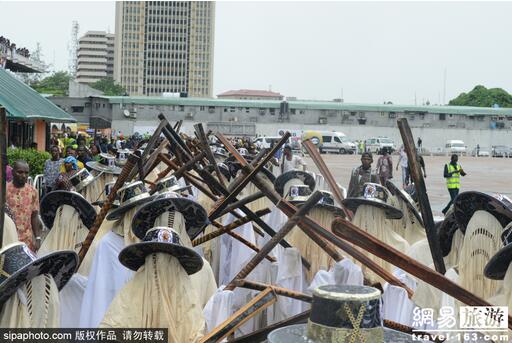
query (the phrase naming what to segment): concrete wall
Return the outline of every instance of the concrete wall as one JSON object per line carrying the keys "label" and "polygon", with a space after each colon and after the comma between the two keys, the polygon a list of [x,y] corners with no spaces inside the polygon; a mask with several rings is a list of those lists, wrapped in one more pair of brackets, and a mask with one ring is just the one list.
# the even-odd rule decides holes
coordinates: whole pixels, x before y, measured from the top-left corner
{"label": "concrete wall", "polygon": [[[431,150],[438,148],[443,148],[447,140],[463,140],[470,151],[478,144],[482,147],[489,147],[493,145],[511,145],[512,134],[511,130],[487,130],[443,128],[411,128],[416,141],[419,136],[423,142],[423,146]],[[296,124],[290,123],[278,125],[271,123],[256,123],[256,131],[259,135],[276,136],[280,129],[295,130],[326,130],[343,132],[352,139],[357,140],[380,136],[385,136],[393,139],[398,147],[401,143],[401,138],[398,128],[386,127],[364,126],[353,126],[331,125],[327,127],[319,127],[319,125]],[[126,119],[114,121],[112,127],[116,130],[120,130],[124,135],[129,135],[136,131],[142,134],[156,128],[158,124],[158,120],[155,116],[155,120],[135,121]],[[184,132],[192,134],[194,129],[193,125],[197,123],[196,121],[184,121],[182,127]],[[168,120],[174,121],[173,117],[168,115]]]}

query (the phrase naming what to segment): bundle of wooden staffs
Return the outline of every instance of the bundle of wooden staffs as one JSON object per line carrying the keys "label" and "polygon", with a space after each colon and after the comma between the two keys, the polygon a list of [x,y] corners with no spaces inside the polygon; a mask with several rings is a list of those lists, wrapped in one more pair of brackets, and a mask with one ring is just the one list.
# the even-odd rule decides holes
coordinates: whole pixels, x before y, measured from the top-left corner
{"label": "bundle of wooden staffs", "polygon": [[[289,139],[289,132],[271,149],[263,149],[250,163],[246,161],[225,137],[219,133],[214,134],[242,167],[240,175],[233,179],[229,185],[218,168],[208,142],[208,137],[201,124],[195,126],[195,138],[184,138],[168,123],[163,114],[159,115],[161,124],[155,134],[163,134],[169,143],[168,147],[172,158],[160,152],[151,156],[150,165],[146,161],[144,172],[145,176],[162,161],[168,167],[157,176],[160,180],[171,173],[194,187],[216,202],[209,214],[209,220],[220,230],[192,241],[196,246],[223,234],[229,234],[234,238],[240,240],[232,231],[237,227],[249,222],[253,223],[255,230],[267,233],[271,238],[264,246],[258,247],[242,242],[257,253],[227,286],[226,290],[231,290],[249,285],[255,289],[262,290],[262,294],[208,334],[202,342],[216,342],[231,334],[248,319],[275,301],[275,294],[291,296],[301,300],[308,301],[304,296],[294,291],[279,289],[271,285],[260,285],[256,287],[243,279],[264,259],[273,259],[268,254],[278,243],[284,247],[291,247],[283,238],[296,225],[337,262],[341,260],[340,249],[383,278],[386,282],[404,288],[411,297],[413,292],[392,274],[382,268],[368,257],[361,250],[372,254],[396,266],[468,305],[473,306],[488,306],[488,303],[444,277],[444,265],[440,255],[439,242],[433,227],[433,220],[424,181],[416,163],[416,153],[411,132],[405,119],[398,121],[408,158],[412,161],[411,172],[420,200],[420,205],[436,270],[431,269],[397,251],[371,236],[345,219],[337,219],[332,228],[324,228],[306,214],[321,198],[320,193],[314,193],[305,204],[298,209],[279,195],[261,170],[273,157],[275,152]],[[263,196],[267,198],[290,219],[276,232],[261,219],[262,215],[268,213],[268,209],[254,213],[245,205]],[[305,142],[306,149],[330,187],[338,203],[343,199],[335,180],[313,144]],[[244,199],[239,198],[241,191],[251,182],[261,191]],[[271,329],[305,320],[307,313],[303,313],[288,320],[272,325]],[[215,220],[227,213],[231,213],[238,219],[224,227]],[[385,325],[407,332],[411,329],[388,321]],[[254,333],[257,337],[264,338],[261,333],[264,329]],[[350,211],[343,209],[347,218],[352,217]],[[303,259],[303,265],[309,268],[309,262]],[[243,337],[236,341],[251,341]],[[212,175],[208,170],[213,170],[217,178]],[[508,324],[512,329],[512,319]]]}

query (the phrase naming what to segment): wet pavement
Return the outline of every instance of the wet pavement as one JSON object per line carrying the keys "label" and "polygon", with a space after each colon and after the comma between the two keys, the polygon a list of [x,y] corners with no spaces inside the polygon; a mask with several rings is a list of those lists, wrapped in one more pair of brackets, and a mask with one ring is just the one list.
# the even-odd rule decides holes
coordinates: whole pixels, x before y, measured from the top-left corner
{"label": "wet pavement", "polygon": [[[463,156],[459,158],[459,162],[467,175],[461,178],[461,192],[471,190],[475,190],[494,193],[502,193],[512,198],[512,158],[472,157]],[[433,211],[434,215],[442,215],[441,211],[449,200],[449,196],[443,176],[443,169],[445,164],[449,162],[449,156],[424,156],[426,167],[427,176],[426,181],[427,190]],[[347,187],[352,169],[360,164],[360,155],[346,155],[324,154],[322,156],[336,179],[342,186]],[[395,170],[398,159],[398,155],[393,155],[393,181],[398,184],[401,184],[401,168],[397,171]],[[312,160],[308,157],[305,157],[309,170],[318,171]],[[374,156],[374,162],[371,167],[376,167],[378,156]]]}

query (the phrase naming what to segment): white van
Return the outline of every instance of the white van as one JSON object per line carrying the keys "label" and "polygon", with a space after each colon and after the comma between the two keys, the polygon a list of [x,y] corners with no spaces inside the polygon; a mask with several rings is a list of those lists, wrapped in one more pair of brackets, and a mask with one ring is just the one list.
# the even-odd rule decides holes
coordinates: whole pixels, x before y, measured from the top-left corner
{"label": "white van", "polygon": [[466,155],[467,152],[466,149],[467,148],[465,144],[462,140],[448,140],[445,146],[445,152],[448,154],[455,154]]}
{"label": "white van", "polygon": [[377,137],[375,138],[370,138],[365,141],[365,147],[366,151],[376,154],[382,154],[382,149],[384,148],[388,148],[388,151],[393,152],[396,150],[395,144],[394,144],[393,140],[387,137]]}
{"label": "white van", "polygon": [[356,150],[356,145],[346,136],[342,133],[338,132],[323,132],[321,142],[319,145],[319,149],[320,153],[329,152],[333,152],[341,154],[355,154]]}
{"label": "white van", "polygon": [[[260,149],[264,149],[264,148],[268,149],[272,147],[272,145],[276,143],[281,140],[282,136],[264,136],[253,139],[253,142],[259,150]],[[300,139],[295,137],[291,137],[287,140],[286,144],[287,144],[291,146],[293,150],[301,150]]]}

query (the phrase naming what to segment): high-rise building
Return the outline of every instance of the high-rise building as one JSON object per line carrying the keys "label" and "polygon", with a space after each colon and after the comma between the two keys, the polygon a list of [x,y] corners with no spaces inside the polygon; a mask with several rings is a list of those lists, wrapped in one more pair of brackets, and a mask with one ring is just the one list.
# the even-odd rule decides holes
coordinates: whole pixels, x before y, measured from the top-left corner
{"label": "high-rise building", "polygon": [[77,68],[76,79],[79,83],[90,84],[106,77],[113,77],[114,57],[114,51],[115,35],[107,33],[104,31],[88,31],[84,36],[79,39],[77,54]]}
{"label": "high-rise building", "polygon": [[130,95],[162,95],[162,93],[186,93],[191,97],[211,97],[213,89],[213,55],[214,37],[215,3],[203,1],[191,2],[181,1],[117,1],[116,6],[116,39],[114,77],[117,83],[121,84]]}

